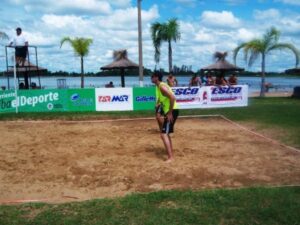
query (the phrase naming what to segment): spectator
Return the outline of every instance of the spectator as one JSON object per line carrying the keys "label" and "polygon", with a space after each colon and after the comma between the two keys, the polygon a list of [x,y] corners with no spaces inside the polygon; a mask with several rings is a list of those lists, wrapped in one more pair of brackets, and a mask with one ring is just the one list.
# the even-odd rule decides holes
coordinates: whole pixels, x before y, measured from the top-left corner
{"label": "spectator", "polygon": [[109,83],[104,86],[107,88],[114,88],[114,85],[112,81],[109,82]]}
{"label": "spectator", "polygon": [[178,82],[174,75],[171,73],[168,75],[166,82],[167,80],[167,84],[171,87],[175,87],[178,86]]}
{"label": "spectator", "polygon": [[201,81],[199,77],[195,74],[195,76],[194,74],[190,80],[189,84],[190,88],[192,86],[201,86]]}
{"label": "spectator", "polygon": [[223,86],[227,85],[227,81],[222,73],[221,75],[220,75],[216,77],[216,81],[215,84],[218,85]]}
{"label": "spectator", "polygon": [[231,85],[237,85],[237,80],[236,73],[235,75],[234,73],[230,75],[228,80],[228,84]]}

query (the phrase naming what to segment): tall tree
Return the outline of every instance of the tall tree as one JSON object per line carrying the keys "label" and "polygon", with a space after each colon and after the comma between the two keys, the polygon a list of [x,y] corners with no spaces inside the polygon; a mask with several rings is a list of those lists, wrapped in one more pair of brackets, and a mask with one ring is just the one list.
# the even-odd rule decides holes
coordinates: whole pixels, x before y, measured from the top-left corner
{"label": "tall tree", "polygon": [[88,55],[89,51],[89,47],[91,43],[92,45],[93,40],[88,38],[76,38],[72,39],[69,37],[65,37],[61,39],[61,44],[60,48],[66,42],[70,44],[72,47],[74,51],[75,55],[79,56],[81,60],[81,88],[84,88],[84,57]]}
{"label": "tall tree", "polygon": [[155,53],[154,58],[156,63],[159,63],[161,51],[160,50],[162,42],[167,42],[168,44],[168,54],[169,72],[173,71],[172,70],[172,41],[176,42],[176,41],[180,39],[181,36],[179,23],[178,22],[176,18],[172,19],[171,19],[165,23],[161,23],[157,22],[152,24],[151,27],[151,33],[154,49],[155,47]]}
{"label": "tall tree", "polygon": [[260,97],[265,97],[265,69],[266,57],[271,51],[276,50],[290,50],[294,53],[296,60],[296,68],[299,63],[300,54],[297,48],[293,45],[289,43],[280,43],[279,41],[280,35],[280,31],[275,28],[276,27],[271,27],[264,35],[261,39],[254,39],[247,42],[241,44],[233,50],[233,57],[236,64],[236,59],[238,52],[242,49],[244,50],[244,54],[245,60],[251,67],[255,61],[261,56],[261,86]]}

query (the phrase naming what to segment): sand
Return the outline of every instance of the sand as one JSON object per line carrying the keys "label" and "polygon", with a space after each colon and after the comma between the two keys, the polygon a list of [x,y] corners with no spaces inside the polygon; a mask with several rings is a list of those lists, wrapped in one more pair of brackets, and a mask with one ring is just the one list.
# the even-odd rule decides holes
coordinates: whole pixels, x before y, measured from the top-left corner
{"label": "sand", "polygon": [[105,122],[66,122],[62,121],[20,122],[1,122],[0,131],[1,135],[0,160],[0,203],[21,200],[40,200],[52,202],[80,201],[90,199],[121,196],[131,193],[175,189],[180,190],[230,187],[232,188],[262,185],[287,185],[300,184],[300,152],[290,150],[282,146],[274,144],[247,132],[221,119],[179,118],[172,136],[173,140],[175,160],[169,164],[165,163],[166,155],[155,120],[148,120]]}

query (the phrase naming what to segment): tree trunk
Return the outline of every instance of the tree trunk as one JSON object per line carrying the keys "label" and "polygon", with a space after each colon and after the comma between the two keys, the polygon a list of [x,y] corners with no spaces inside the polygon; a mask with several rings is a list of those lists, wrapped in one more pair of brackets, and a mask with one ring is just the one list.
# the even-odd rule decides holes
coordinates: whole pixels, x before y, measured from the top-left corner
{"label": "tree trunk", "polygon": [[84,88],[84,66],[83,57],[81,57],[81,88]]}
{"label": "tree trunk", "polygon": [[265,97],[265,89],[266,91],[265,82],[265,53],[262,53],[262,62],[261,66],[262,70],[261,81],[261,88],[260,97]]}
{"label": "tree trunk", "polygon": [[172,50],[171,41],[168,41],[168,51],[169,55],[168,53],[169,68],[169,71],[171,74],[172,70]]}

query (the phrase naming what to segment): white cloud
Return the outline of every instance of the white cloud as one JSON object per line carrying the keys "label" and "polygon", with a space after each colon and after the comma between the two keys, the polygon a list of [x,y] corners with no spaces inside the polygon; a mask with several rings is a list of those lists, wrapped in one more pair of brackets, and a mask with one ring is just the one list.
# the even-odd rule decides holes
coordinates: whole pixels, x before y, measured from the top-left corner
{"label": "white cloud", "polygon": [[[26,11],[29,12],[35,12],[58,13],[67,13],[69,12],[73,14],[78,13],[86,13],[91,14],[89,13],[95,14],[99,13],[103,14],[107,14],[111,12],[112,10],[111,6],[109,2],[110,1],[100,0],[63,0],[55,1],[55,5],[53,1],[45,0],[11,0],[12,3],[18,5],[23,5]],[[118,1],[121,3],[125,4],[123,3],[126,1]]]}
{"label": "white cloud", "polygon": [[232,12],[226,11],[219,12],[211,11],[204,11],[201,16],[201,23],[203,23],[205,25],[217,27],[230,28],[235,28],[239,26],[240,24],[240,20],[234,16]]}
{"label": "white cloud", "polygon": [[222,1],[230,5],[237,5],[246,3],[247,0],[224,0]]}
{"label": "white cloud", "polygon": [[270,19],[274,20],[274,19],[276,20],[280,18],[281,16],[281,12],[280,14],[279,10],[275,9],[270,9],[263,11],[259,10],[255,10],[254,13],[254,18],[258,20],[263,20]]}
{"label": "white cloud", "polygon": [[245,42],[250,40],[256,37],[255,33],[251,31],[244,28],[242,28],[238,29],[238,30],[235,37],[236,37],[237,41],[240,42]]}
{"label": "white cloud", "polygon": [[300,5],[300,1],[298,0],[277,0],[277,2],[281,2],[287,4],[296,5]]}

